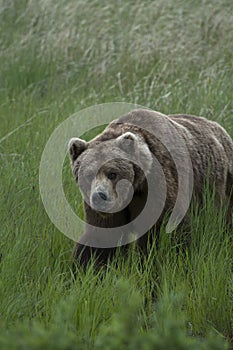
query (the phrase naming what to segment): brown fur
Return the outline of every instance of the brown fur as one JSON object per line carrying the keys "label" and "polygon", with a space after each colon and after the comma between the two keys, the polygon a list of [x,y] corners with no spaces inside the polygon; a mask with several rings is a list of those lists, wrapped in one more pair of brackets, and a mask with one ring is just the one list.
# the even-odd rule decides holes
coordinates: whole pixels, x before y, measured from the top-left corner
{"label": "brown fur", "polygon": [[[216,185],[216,205],[224,204],[230,202],[228,213],[228,221],[232,224],[233,192],[233,143],[229,135],[218,123],[210,121],[204,118],[190,115],[172,115],[166,116],[156,112],[141,109],[133,111],[112,122],[102,133],[88,143],[82,144],[70,145],[73,172],[78,182],[80,166],[92,168],[95,160],[98,164],[98,156],[103,159],[106,152],[111,153],[119,137],[128,132],[132,133],[140,137],[139,147],[145,144],[147,148],[156,158],[162,166],[166,180],[167,190],[167,196],[163,212],[157,224],[158,228],[165,212],[173,208],[177,197],[178,189],[178,177],[174,160],[162,142],[148,131],[132,124],[143,121],[150,131],[151,119],[156,128],[162,132],[169,133],[174,127],[185,142],[192,162],[194,175],[194,189],[193,193],[197,199],[201,203],[206,178],[208,177],[211,190]],[[117,227],[128,223],[139,214],[145,203],[147,195],[147,184],[143,173],[140,167],[133,165],[133,179],[134,195],[130,204],[120,212],[109,215],[103,215],[84,202],[85,218],[88,223],[98,227]],[[89,248],[90,237],[95,233],[86,231],[77,245],[74,255],[75,259],[80,259],[81,264],[86,265],[93,253],[97,254],[100,263],[106,263],[108,258],[115,252],[116,248]],[[156,179],[156,174],[152,166],[149,175]],[[145,245],[145,236],[140,239],[140,244]],[[119,154],[119,167],[121,166],[120,153]],[[123,178],[127,178],[127,168]],[[146,162],[142,168],[147,167]],[[98,153],[93,154],[98,148]]]}

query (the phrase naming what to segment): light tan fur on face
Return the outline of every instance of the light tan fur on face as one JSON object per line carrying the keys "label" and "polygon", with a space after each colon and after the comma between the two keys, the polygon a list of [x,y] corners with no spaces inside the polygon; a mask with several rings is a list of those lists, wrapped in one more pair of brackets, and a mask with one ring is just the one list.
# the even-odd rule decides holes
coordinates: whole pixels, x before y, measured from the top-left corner
{"label": "light tan fur on face", "polygon": [[[107,195],[107,200],[103,204],[106,206],[103,209],[105,212],[111,214],[118,211],[122,209],[129,204],[130,200],[132,199],[132,195],[130,195],[134,178],[133,168],[131,165],[131,172],[128,172],[128,177],[122,176],[121,169],[112,166],[111,162],[104,165],[98,172],[93,180],[91,184],[90,199],[90,203],[94,210],[99,210],[95,206],[92,200],[92,195],[96,192],[102,192]],[[115,179],[109,179],[107,175],[111,173],[115,173],[116,177]]]}
{"label": "light tan fur on face", "polygon": [[91,193],[98,192],[103,192],[107,194],[109,202],[110,201],[115,201],[117,197],[117,194],[115,189],[115,185],[113,185],[112,181],[107,178],[103,171],[100,171],[92,182],[91,187]]}

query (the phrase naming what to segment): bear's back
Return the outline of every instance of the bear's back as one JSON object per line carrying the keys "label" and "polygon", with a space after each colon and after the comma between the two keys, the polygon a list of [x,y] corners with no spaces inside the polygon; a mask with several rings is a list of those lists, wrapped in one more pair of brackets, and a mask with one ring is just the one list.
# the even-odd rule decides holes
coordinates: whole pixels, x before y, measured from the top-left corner
{"label": "bear's back", "polygon": [[209,139],[212,143],[210,141],[209,145],[213,145],[215,148],[217,144],[218,146],[223,148],[227,158],[229,162],[229,167],[233,173],[233,142],[231,138],[223,127],[218,123],[214,121],[211,121],[205,118],[192,115],[184,114],[177,114],[175,115],[168,115],[169,118],[174,121],[178,124],[183,126],[187,128],[191,133],[198,132],[205,140]]}

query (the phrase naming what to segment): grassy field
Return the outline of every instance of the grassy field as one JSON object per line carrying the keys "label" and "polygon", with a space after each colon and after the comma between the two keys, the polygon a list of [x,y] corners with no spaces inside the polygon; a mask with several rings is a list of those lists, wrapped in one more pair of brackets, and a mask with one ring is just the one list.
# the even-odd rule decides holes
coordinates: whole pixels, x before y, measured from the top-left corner
{"label": "grassy field", "polygon": [[[56,3],[51,0],[0,0],[0,160],[1,164],[0,201],[1,232],[0,247],[1,256],[0,273],[0,349],[149,349],[174,350],[225,349],[233,343],[233,288],[232,265],[233,252],[232,235],[225,232],[221,215],[214,212],[210,196],[206,195],[206,204],[200,214],[193,210],[191,247],[178,254],[174,241],[163,231],[158,251],[152,247],[150,256],[142,261],[135,251],[124,258],[119,254],[106,271],[94,272],[92,265],[87,272],[79,271],[75,281],[71,271],[73,242],[57,230],[49,220],[40,198],[38,174],[41,155],[47,140],[55,127],[73,113],[91,105],[107,102],[122,101],[140,104],[165,113],[189,113],[204,116],[217,121],[233,136],[233,0],[204,0],[188,1],[182,0],[132,1],[62,0]],[[67,161],[64,170],[64,180],[69,198],[74,201],[76,188]]]}

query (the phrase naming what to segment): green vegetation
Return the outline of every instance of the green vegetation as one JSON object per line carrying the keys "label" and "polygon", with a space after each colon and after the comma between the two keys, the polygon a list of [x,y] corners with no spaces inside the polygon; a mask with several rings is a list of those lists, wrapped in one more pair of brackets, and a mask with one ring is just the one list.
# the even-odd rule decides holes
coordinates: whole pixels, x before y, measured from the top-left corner
{"label": "green vegetation", "polygon": [[[92,264],[86,273],[79,270],[75,281],[71,272],[73,243],[53,226],[46,214],[39,193],[38,174],[40,158],[47,140],[55,127],[73,113],[93,104],[117,101],[137,103],[165,113],[188,113],[205,116],[222,124],[233,138],[233,84],[233,60],[232,21],[233,5],[232,0],[178,1],[163,0],[153,1],[104,1],[62,0],[58,2],[40,0],[0,1],[0,174],[0,206],[1,228],[0,250],[2,257],[0,268],[0,349],[169,349],[185,350],[194,349],[226,349],[233,341],[233,292],[232,259],[233,255],[232,234],[225,232],[221,213],[214,213],[208,194],[205,208],[199,214],[193,209],[192,230],[192,243],[190,249],[178,249],[175,240],[163,231],[158,251],[153,246],[149,257],[142,259],[135,250],[125,257],[118,255],[105,271],[94,272]],[[77,190],[66,160],[63,177],[67,195],[75,206],[80,204],[73,192]]]}

